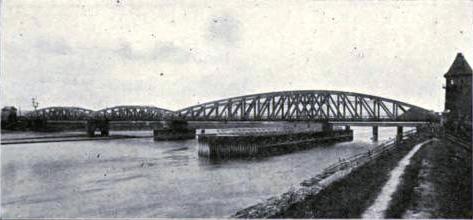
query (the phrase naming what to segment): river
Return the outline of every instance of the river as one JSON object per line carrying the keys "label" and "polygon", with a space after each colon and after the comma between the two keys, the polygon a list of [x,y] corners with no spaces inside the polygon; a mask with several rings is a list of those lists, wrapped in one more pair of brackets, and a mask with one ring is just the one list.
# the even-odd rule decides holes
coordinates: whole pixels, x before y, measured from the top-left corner
{"label": "river", "polygon": [[[26,144],[1,145],[1,215],[6,218],[43,218],[142,217],[227,217],[239,210],[262,201],[272,196],[278,195],[297,185],[302,181],[316,175],[326,167],[342,158],[359,153],[373,147],[376,143],[371,141],[371,128],[354,128],[354,141],[332,144],[322,144],[311,149],[288,154],[257,159],[242,159],[216,162],[197,157],[197,140],[155,142],[150,138]],[[395,128],[379,128],[380,142],[394,136]],[[14,138],[15,134],[4,134],[1,138]]]}

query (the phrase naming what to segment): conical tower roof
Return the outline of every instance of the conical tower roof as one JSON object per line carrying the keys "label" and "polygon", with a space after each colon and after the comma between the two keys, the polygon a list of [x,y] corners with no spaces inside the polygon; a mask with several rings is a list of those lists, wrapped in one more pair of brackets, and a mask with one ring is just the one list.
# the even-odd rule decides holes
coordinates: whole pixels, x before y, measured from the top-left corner
{"label": "conical tower roof", "polygon": [[453,63],[446,74],[445,73],[444,77],[451,76],[466,76],[471,75],[473,74],[472,70],[470,66],[467,62],[464,57],[461,53],[458,53]]}

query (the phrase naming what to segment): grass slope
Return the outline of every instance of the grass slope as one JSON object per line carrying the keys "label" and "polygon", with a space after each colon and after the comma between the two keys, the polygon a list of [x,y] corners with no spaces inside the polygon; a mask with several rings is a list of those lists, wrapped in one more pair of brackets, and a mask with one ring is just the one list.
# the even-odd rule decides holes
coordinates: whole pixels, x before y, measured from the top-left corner
{"label": "grass slope", "polygon": [[323,190],[316,196],[305,201],[291,206],[286,212],[277,214],[271,218],[360,218],[362,214],[375,200],[382,188],[389,178],[389,173],[397,164],[402,157],[408,153],[419,140],[411,140],[403,144],[400,148],[364,165],[351,173],[346,177],[332,184]]}

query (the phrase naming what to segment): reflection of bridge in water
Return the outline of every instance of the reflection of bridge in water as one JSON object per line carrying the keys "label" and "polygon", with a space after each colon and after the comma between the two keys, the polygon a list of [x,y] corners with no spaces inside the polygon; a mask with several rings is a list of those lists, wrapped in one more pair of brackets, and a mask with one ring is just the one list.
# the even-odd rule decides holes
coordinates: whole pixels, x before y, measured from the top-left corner
{"label": "reflection of bridge in water", "polygon": [[436,121],[437,117],[434,113],[423,108],[403,102],[381,97],[357,93],[349,92],[318,90],[303,90],[299,91],[287,91],[257,94],[228,98],[192,106],[175,111],[152,106],[118,106],[95,111],[74,107],[50,107],[31,112],[27,116],[30,120],[43,122],[45,126],[66,128],[70,127],[87,129],[89,134],[93,134],[98,130],[103,135],[108,135],[109,130],[149,130],[161,126],[165,121],[184,120],[194,127],[236,127],[261,125],[267,122],[290,122],[295,123],[314,122],[350,126],[373,126],[373,133],[376,139],[378,126],[397,126],[402,133],[402,126],[416,126]]}

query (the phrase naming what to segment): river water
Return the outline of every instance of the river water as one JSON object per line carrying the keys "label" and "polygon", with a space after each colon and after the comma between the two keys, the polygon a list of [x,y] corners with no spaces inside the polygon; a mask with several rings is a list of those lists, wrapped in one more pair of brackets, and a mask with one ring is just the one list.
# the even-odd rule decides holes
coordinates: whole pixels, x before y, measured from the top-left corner
{"label": "river water", "polygon": [[[26,144],[1,145],[1,215],[6,218],[29,218],[130,217],[227,217],[241,209],[282,193],[293,187],[297,187],[299,183],[319,173],[326,167],[342,158],[362,152],[374,147],[377,143],[371,141],[371,128],[354,128],[354,141],[334,144],[322,144],[311,149],[288,154],[258,159],[242,159],[216,162],[197,157],[197,140],[155,142],[150,138]],[[395,128],[379,128],[380,142],[394,136]],[[4,134],[1,138],[14,138],[15,134]]]}

